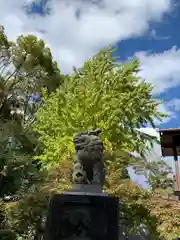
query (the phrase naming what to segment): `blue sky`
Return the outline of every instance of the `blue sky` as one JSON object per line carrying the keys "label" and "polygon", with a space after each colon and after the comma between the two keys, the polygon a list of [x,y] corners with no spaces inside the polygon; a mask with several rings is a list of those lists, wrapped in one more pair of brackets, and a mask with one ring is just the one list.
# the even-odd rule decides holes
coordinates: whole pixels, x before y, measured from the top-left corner
{"label": "blue sky", "polygon": [[[33,34],[40,38],[44,39],[46,43],[51,49],[54,58],[58,63],[60,68],[63,73],[71,73],[73,66],[80,67],[85,60],[91,57],[99,51],[105,46],[110,45],[118,47],[116,55],[120,56],[120,61],[126,61],[135,56],[139,58],[141,65],[139,75],[155,86],[153,92],[153,97],[164,101],[159,108],[162,112],[168,113],[169,117],[161,124],[157,123],[157,127],[164,128],[169,128],[180,127],[179,119],[180,115],[179,111],[180,107],[180,33],[179,29],[180,17],[180,4],[174,0],[108,0],[55,0],[0,0],[0,21],[4,26],[9,39],[14,41],[20,34]],[[156,146],[154,150],[158,157],[161,155],[160,148]],[[152,134],[158,134],[152,129],[145,129]]]}

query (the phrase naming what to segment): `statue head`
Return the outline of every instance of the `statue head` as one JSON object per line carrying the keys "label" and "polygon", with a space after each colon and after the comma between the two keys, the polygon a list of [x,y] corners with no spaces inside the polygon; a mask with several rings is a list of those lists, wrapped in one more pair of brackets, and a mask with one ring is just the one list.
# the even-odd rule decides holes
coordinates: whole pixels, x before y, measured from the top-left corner
{"label": "statue head", "polygon": [[90,131],[80,133],[75,136],[74,141],[74,142],[76,153],[78,153],[90,158],[95,162],[100,158],[103,156],[104,147],[99,135],[101,132],[101,130],[97,129],[96,130],[92,130]]}

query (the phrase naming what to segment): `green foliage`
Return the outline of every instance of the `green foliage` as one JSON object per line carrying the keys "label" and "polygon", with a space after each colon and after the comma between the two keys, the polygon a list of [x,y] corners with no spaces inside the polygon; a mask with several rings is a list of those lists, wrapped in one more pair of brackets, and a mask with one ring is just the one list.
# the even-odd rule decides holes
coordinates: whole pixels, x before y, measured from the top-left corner
{"label": "green foliage", "polygon": [[163,196],[159,188],[158,190],[154,191],[149,201],[149,205],[148,208],[151,209],[151,215],[155,217],[156,218],[157,226],[157,231],[158,231],[160,235],[160,239],[170,240],[174,240],[178,239],[179,235],[180,223],[180,204],[178,200],[174,198],[174,197],[171,193],[171,197],[167,197]]}
{"label": "green foliage", "polygon": [[135,161],[131,162],[133,163],[133,168],[136,174],[138,175],[142,175],[146,177],[148,183],[152,190],[159,188],[165,189],[170,187],[170,189],[173,185],[174,180],[172,176],[173,172],[172,173],[172,168],[163,160],[155,159],[157,160],[149,160],[146,158],[139,157],[138,159],[136,156]]}
{"label": "green foliage", "polygon": [[14,195],[20,195],[22,191],[23,193],[32,185],[38,182],[40,177],[35,165],[31,162],[31,156],[25,155],[21,153],[9,152],[11,153],[6,153],[0,157],[0,168],[1,172],[0,177],[0,197],[2,197]]}
{"label": "green foliage", "polygon": [[108,151],[114,151],[118,149],[122,149],[126,152],[135,151],[142,152],[144,148],[144,144],[147,140],[141,137],[141,134],[135,129],[140,127],[144,123],[150,123],[154,126],[153,120],[156,118],[161,119],[164,115],[158,112],[157,108],[158,104],[151,96],[152,86],[139,78],[137,74],[139,70],[139,62],[135,60],[127,64],[117,64],[114,58],[112,57],[113,51],[105,49],[90,60],[84,63],[83,67],[79,70],[75,69],[73,73],[57,91],[48,96],[44,94],[45,105],[40,108],[37,114],[38,123],[36,124],[35,129],[41,136],[40,139],[43,143],[45,147],[44,153],[40,158],[48,164],[50,164],[71,155],[73,150],[73,135],[78,132],[86,129],[99,128],[103,130],[102,138]]}
{"label": "green foliage", "polygon": [[1,38],[0,47],[0,119],[5,120],[14,120],[22,124],[26,124],[28,120],[28,127],[33,118],[32,114],[33,115],[37,108],[37,106],[32,109],[32,105],[28,105],[29,96],[33,93],[37,92],[41,93],[41,89],[44,87],[49,93],[55,91],[56,87],[60,85],[64,80],[64,76],[60,72],[55,61],[53,61],[50,49],[46,47],[43,40],[38,40],[34,35],[22,36],[18,37],[16,42],[14,43],[9,42],[4,32],[4,28],[2,26],[0,29],[0,40]]}
{"label": "green foliage", "polygon": [[0,239],[3,240],[16,240],[17,238],[16,239],[16,234],[9,229],[2,229],[4,230],[0,230]]}
{"label": "green foliage", "polygon": [[172,169],[166,162],[162,161],[155,161],[151,163],[151,168],[148,177],[148,182],[151,187],[152,190],[154,191],[154,190],[159,188],[163,189],[167,189],[172,188],[174,183],[174,178],[173,180],[172,173],[173,175]]}
{"label": "green foliage", "polygon": [[[44,88],[49,92],[53,91],[64,81],[64,77],[61,75],[56,62],[53,61],[50,49],[45,46],[44,42],[31,35],[18,37],[16,42],[9,42],[4,32],[4,28],[0,25],[0,201],[0,205],[4,210],[0,212],[0,218],[4,219],[0,223],[3,224],[2,229],[0,232],[0,239],[17,239],[17,228],[14,233],[8,229],[13,230],[9,223],[10,220],[7,209],[14,202],[21,201],[28,192],[33,190],[44,178],[43,174],[38,169],[40,168],[31,157],[41,151],[36,135],[30,129],[31,123],[35,120],[34,115],[41,102],[29,104],[29,96],[34,93],[37,92],[41,93],[41,89]],[[4,207],[4,202],[6,203]]]}
{"label": "green foliage", "polygon": [[56,165],[49,169],[48,172],[43,173],[45,177],[40,181],[34,185],[30,187],[28,191],[21,200],[10,205],[6,207],[6,212],[8,217],[9,224],[13,230],[21,236],[24,235],[26,236],[25,239],[30,239],[30,235],[34,236],[37,231],[37,234],[39,229],[43,228],[44,222],[47,215],[48,206],[51,195],[58,192],[60,193],[66,191],[71,185],[70,181],[71,177],[71,168],[72,162],[68,161],[60,165]]}
{"label": "green foliage", "polygon": [[22,36],[18,37],[16,43],[12,48],[12,61],[14,65],[21,73],[21,80],[26,80],[22,82],[26,84],[27,91],[29,87],[32,92],[32,86],[34,91],[40,91],[42,87],[47,87],[49,91],[55,90],[56,87],[62,83],[63,79],[60,74],[60,72],[57,66],[57,63],[52,60],[52,56],[49,48],[46,47],[43,40],[38,40],[34,35],[30,35],[26,36]]}

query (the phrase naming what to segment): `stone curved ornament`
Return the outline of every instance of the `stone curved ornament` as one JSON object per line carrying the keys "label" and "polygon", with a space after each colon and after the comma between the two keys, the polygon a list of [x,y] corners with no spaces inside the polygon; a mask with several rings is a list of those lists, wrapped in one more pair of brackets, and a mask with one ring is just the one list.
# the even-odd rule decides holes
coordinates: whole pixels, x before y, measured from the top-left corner
{"label": "stone curved ornament", "polygon": [[78,184],[97,184],[103,186],[105,179],[104,157],[104,148],[103,143],[99,136],[100,132],[102,131],[98,129],[96,130],[89,131],[85,132],[82,132],[76,135],[74,139],[75,152],[75,156],[73,170],[73,175],[72,177],[73,183]]}

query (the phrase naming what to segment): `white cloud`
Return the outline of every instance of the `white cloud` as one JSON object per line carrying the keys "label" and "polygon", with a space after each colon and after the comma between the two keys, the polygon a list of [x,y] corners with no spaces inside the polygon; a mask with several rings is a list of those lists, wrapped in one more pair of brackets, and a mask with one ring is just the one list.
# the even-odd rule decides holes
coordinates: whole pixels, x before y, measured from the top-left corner
{"label": "white cloud", "polygon": [[177,86],[180,85],[180,49],[175,48],[177,47],[172,47],[171,49],[162,53],[149,53],[141,52],[136,54],[136,56],[140,59],[141,63],[141,69],[140,76],[142,77],[155,86],[153,93],[155,95],[165,92],[169,89]]}
{"label": "white cloud", "polygon": [[160,135],[159,134],[158,129],[150,128],[152,127],[148,127],[146,128],[140,128],[139,130],[142,132],[154,137],[157,137],[158,141],[160,139]]}
{"label": "white cloud", "polygon": [[[153,160],[157,160],[161,158],[161,148],[160,144],[154,144],[154,145],[151,152],[148,154],[147,159],[147,160],[151,161]],[[145,133],[151,136],[156,137],[157,137],[158,140],[160,140],[160,137],[158,129],[150,128],[152,127],[148,127],[146,128],[140,128],[140,131]]]}
{"label": "white cloud", "polygon": [[[5,27],[9,38],[13,40],[18,35],[25,33],[33,33],[44,39],[51,48],[54,56],[58,60],[61,70],[66,73],[71,71],[73,65],[80,66],[83,62],[85,60],[90,57],[106,45],[113,44],[122,39],[125,39],[129,37],[143,35],[148,29],[149,23],[153,21],[158,21],[162,19],[163,14],[171,11],[172,3],[174,1],[168,0],[128,0],[100,0],[93,4],[95,1],[85,0],[75,0],[71,1],[65,0],[49,0],[48,6],[51,10],[51,14],[44,17],[36,15],[31,17],[26,15],[23,8],[24,5],[32,0],[22,1],[24,0],[0,0],[0,16],[1,22]],[[77,12],[79,12],[79,18],[75,17]]]}
{"label": "white cloud", "polygon": [[180,99],[176,98],[173,99],[167,102],[167,105],[169,108],[170,109],[173,111],[180,112]]}
{"label": "white cloud", "polygon": [[[165,117],[163,120],[163,123],[167,123],[168,122],[172,119],[176,118],[177,116],[175,109],[171,108],[169,104],[169,102],[165,102],[161,103],[158,107],[158,111],[160,112],[168,115],[168,117]],[[155,119],[155,122],[154,122],[156,126],[159,126],[162,122],[158,121],[160,120]]]}
{"label": "white cloud", "polygon": [[171,38],[170,36],[160,36],[162,35],[159,36],[156,30],[157,29],[152,29],[149,33],[149,37],[150,39],[159,40],[167,40]]}

